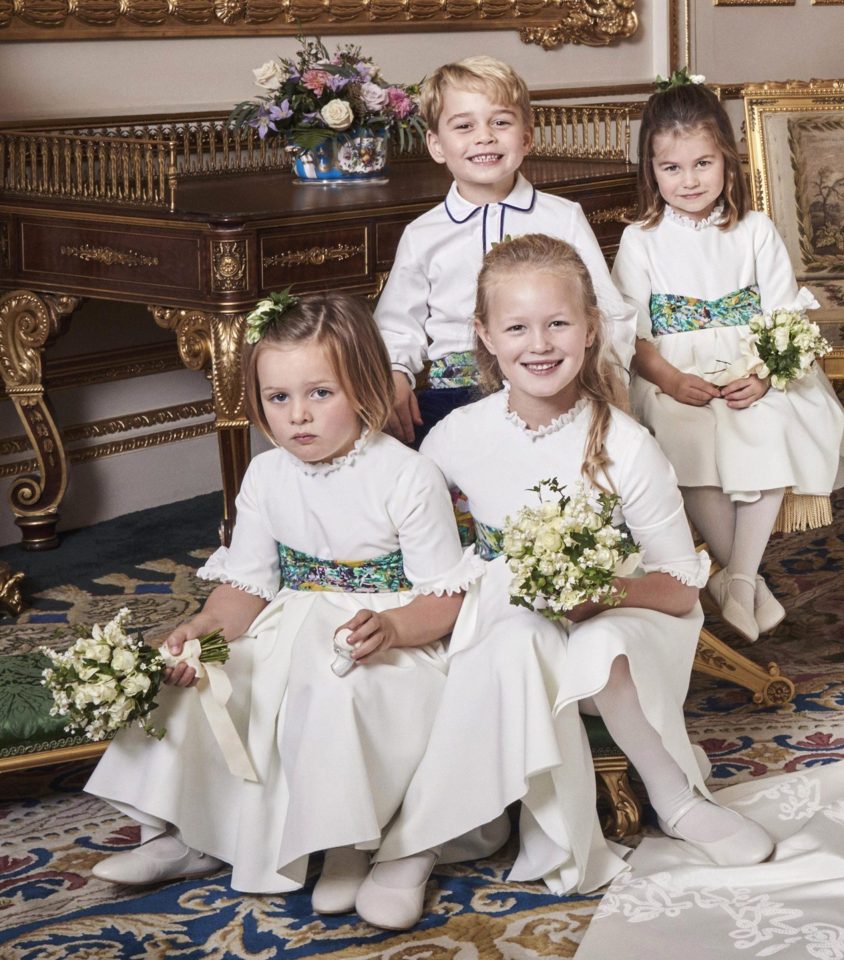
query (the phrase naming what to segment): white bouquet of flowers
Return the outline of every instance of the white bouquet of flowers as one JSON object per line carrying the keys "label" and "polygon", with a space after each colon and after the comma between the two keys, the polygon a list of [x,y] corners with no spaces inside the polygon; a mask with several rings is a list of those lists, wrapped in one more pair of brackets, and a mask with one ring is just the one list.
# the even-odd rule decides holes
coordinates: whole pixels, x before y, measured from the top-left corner
{"label": "white bouquet of flowers", "polygon": [[831,346],[821,334],[818,326],[809,320],[805,312],[781,308],[753,317],[749,323],[750,337],[745,341],[747,350],[758,360],[753,371],[761,378],[769,377],[773,386],[783,391],[792,382],[805,376],[815,359],[830,352]]}
{"label": "white bouquet of flowers", "polygon": [[[542,481],[530,490],[539,494],[540,504],[537,508],[523,507],[514,518],[506,517],[503,531],[503,550],[513,575],[510,591],[510,604],[527,607],[552,620],[564,619],[566,612],[586,601],[601,602],[610,606],[617,605],[625,594],[613,590],[614,580],[633,571],[638,563],[637,547],[628,533],[613,525],[612,518],[619,497],[604,493],[590,497],[582,483],[577,483],[571,496],[566,494],[555,479]],[[556,496],[551,500],[542,500],[543,486]]]}
{"label": "white bouquet of flowers", "polygon": [[[140,635],[132,636],[125,630],[131,611],[124,607],[104,628],[96,625],[89,631],[83,627],[78,628],[79,637],[71,647],[62,652],[40,648],[53,664],[43,671],[42,683],[49,688],[55,701],[50,714],[67,717],[66,732],[83,734],[93,741],[102,740],[136,721],[147,734],[161,739],[167,731],[154,728],[149,719],[166,668],[180,661],[165,648],[156,649],[145,644]],[[230,650],[220,630],[196,640],[201,648],[198,659],[203,662],[225,663]]]}

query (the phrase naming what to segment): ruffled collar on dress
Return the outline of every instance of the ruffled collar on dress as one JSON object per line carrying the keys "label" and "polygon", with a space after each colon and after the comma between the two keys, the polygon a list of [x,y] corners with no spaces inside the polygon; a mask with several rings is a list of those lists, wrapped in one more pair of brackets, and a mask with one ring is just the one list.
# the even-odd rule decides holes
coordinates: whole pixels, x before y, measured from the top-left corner
{"label": "ruffled collar on dress", "polygon": [[713,209],[709,216],[701,220],[694,220],[674,210],[670,205],[666,204],[664,208],[664,214],[666,218],[680,225],[691,228],[698,231],[712,225],[717,225],[721,221],[724,211],[724,205],[723,201],[719,201]]}
{"label": "ruffled collar on dress", "polygon": [[568,410],[558,416],[549,423],[534,430],[528,427],[522,418],[514,411],[510,409],[509,399],[510,383],[504,380],[502,389],[505,415],[505,419],[514,425],[531,440],[536,440],[540,438],[557,432],[567,425],[573,422],[586,408],[589,404],[588,398],[581,398]]}
{"label": "ruffled collar on dress", "polygon": [[352,465],[361,453],[373,434],[366,427],[349,452],[344,455],[326,462],[319,462],[311,463],[303,461],[288,451],[280,447],[277,448],[287,460],[293,464],[299,471],[309,476],[324,476],[342,468]]}

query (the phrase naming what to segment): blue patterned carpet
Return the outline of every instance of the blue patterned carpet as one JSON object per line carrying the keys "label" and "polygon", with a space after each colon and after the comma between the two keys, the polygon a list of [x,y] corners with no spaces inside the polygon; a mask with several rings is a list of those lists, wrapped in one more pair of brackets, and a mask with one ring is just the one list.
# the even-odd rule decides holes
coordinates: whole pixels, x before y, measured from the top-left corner
{"label": "blue patterned carpet", "polygon": [[[92,879],[89,869],[100,857],[138,842],[137,827],[101,801],[80,792],[91,764],[0,773],[0,957],[5,960],[121,960],[179,958],[183,960],[297,960],[302,957],[407,960],[520,960],[573,956],[600,897],[556,898],[539,883],[510,884],[503,881],[514,854],[514,840],[491,860],[438,869],[429,885],[425,919],[415,932],[398,936],[373,929],[353,915],[328,919],[311,914],[309,889],[282,897],[247,897],[230,890],[227,874],[135,892]],[[798,687],[794,702],[778,708],[755,708],[746,690],[695,674],[687,705],[690,735],[709,752],[716,786],[844,758],[844,599],[840,572],[844,567],[844,496],[835,504],[836,525],[828,531],[774,539],[766,556],[766,570],[790,613],[775,635],[743,651],[762,664],[774,659]],[[63,623],[107,621],[123,604],[131,607],[136,624],[162,631],[196,610],[209,588],[190,574],[215,543],[217,499],[207,497],[111,522],[68,537],[58,551],[29,557],[10,547],[0,551],[0,558],[27,572],[30,607],[17,621],[0,623],[0,652],[26,651],[42,643],[64,644]],[[708,626],[723,640],[735,641],[714,616]]]}

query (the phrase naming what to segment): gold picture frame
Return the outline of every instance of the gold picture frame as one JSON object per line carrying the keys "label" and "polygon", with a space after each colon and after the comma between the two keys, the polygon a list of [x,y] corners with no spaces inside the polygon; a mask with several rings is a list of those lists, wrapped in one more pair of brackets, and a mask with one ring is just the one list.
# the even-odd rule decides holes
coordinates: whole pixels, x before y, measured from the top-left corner
{"label": "gold picture frame", "polygon": [[271,35],[393,33],[454,30],[518,30],[522,41],[549,49],[568,43],[603,47],[634,36],[639,26],[634,0],[72,0],[0,0],[0,41],[39,40],[143,39],[188,37],[243,36]]}
{"label": "gold picture frame", "polygon": [[771,216],[784,240],[799,282],[809,287],[825,309],[844,309],[844,134],[844,80],[812,80],[746,86],[744,93],[745,111],[751,180],[755,207]]}
{"label": "gold picture frame", "polygon": [[[713,0],[713,5],[718,7],[727,6],[731,7],[738,6],[794,6],[797,0]],[[831,2],[844,2],[844,0],[831,0]]]}

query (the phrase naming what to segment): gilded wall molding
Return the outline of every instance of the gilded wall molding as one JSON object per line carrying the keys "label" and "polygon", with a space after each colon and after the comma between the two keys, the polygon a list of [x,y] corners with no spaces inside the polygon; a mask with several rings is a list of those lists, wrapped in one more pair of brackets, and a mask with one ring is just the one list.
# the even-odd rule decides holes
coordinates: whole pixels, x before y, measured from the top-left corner
{"label": "gilded wall molding", "polygon": [[[93,461],[121,454],[196,438],[214,433],[215,427],[213,420],[202,423],[171,429],[79,448],[69,452],[66,458],[73,464]],[[32,471],[38,465],[34,459],[17,461],[0,466],[0,480]]]}
{"label": "gilded wall molding", "polygon": [[[168,423],[213,416],[213,402],[209,399],[151,410],[123,416],[108,418],[67,427],[61,431],[65,444],[158,426]],[[0,440],[0,457],[12,456],[28,450],[30,446],[26,436],[19,436]]]}
{"label": "gilded wall molding", "polygon": [[131,38],[142,39],[213,36],[295,36],[305,33],[396,33],[421,30],[518,30],[523,41],[551,49],[567,43],[595,46],[608,45],[633,36],[639,26],[633,0],[0,0],[0,40],[77,40]]}

